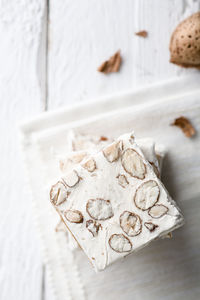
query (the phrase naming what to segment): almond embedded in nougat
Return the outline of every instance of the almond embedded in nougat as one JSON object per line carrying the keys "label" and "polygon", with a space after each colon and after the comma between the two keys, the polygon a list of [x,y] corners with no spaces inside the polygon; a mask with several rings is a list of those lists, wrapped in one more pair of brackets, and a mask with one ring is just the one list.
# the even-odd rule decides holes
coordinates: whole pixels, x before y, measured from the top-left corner
{"label": "almond embedded in nougat", "polygon": [[82,223],[83,221],[83,216],[81,212],[77,210],[68,210],[64,212],[64,215],[67,220],[72,223]]}
{"label": "almond embedded in nougat", "polygon": [[134,199],[135,204],[137,207],[138,208],[142,210],[147,210],[153,206],[155,205],[159,198],[160,192],[159,186],[158,186],[157,182],[153,180],[149,180],[149,181],[142,183],[136,191],[136,193]]}
{"label": "almond embedded in nougat", "polygon": [[122,229],[127,235],[132,237],[137,235],[140,234],[140,233],[142,229],[142,222],[140,217],[134,213],[133,212],[125,211],[120,215],[120,225]]}
{"label": "almond embedded in nougat", "polygon": [[89,199],[86,205],[86,210],[90,216],[92,218],[96,220],[106,220],[112,217],[113,217],[113,212],[111,202],[108,200],[98,198],[96,199]]}
{"label": "almond embedded in nougat", "polygon": [[158,219],[159,218],[165,215],[165,213],[166,215],[169,209],[166,206],[161,204],[156,204],[158,205],[153,206],[148,212],[151,217],[154,218]]}
{"label": "almond embedded in nougat", "polygon": [[120,174],[116,177],[118,180],[118,182],[121,187],[126,188],[129,183],[126,176],[122,174]]}
{"label": "almond embedded in nougat", "polygon": [[107,161],[111,163],[118,160],[119,158],[122,146],[120,141],[116,141],[118,142],[115,142],[108,146],[102,150],[104,156],[107,160]]}
{"label": "almond embedded in nougat", "polygon": [[93,236],[94,237],[96,237],[98,234],[99,230],[101,226],[101,225],[96,222],[96,221],[89,219],[91,220],[87,220],[86,223],[86,227],[88,230]]}
{"label": "almond embedded in nougat", "polygon": [[145,164],[144,164],[141,156],[134,150],[130,148],[124,151],[121,158],[122,165],[124,169],[130,176],[135,177],[139,179],[144,179],[146,172],[146,168]]}
{"label": "almond embedded in nougat", "polygon": [[50,200],[53,204],[54,205],[58,206],[59,205],[66,201],[70,193],[70,192],[67,191],[64,185],[61,181],[58,181],[56,184],[51,187],[50,194]]}
{"label": "almond embedded in nougat", "polygon": [[200,12],[197,12],[186,19],[179,24],[176,28],[171,37],[170,44],[170,62],[179,65],[183,67],[193,67],[200,68]]}
{"label": "almond embedded in nougat", "polygon": [[89,172],[93,172],[96,168],[96,163],[94,159],[92,158],[88,159],[85,163],[82,164],[83,169],[84,168]]}
{"label": "almond embedded in nougat", "polygon": [[130,252],[132,248],[132,244],[128,238],[123,234],[113,234],[109,239],[109,244],[112,250],[119,253]]}
{"label": "almond embedded in nougat", "polygon": [[144,225],[150,232],[152,232],[159,226],[151,222],[145,222]]}
{"label": "almond embedded in nougat", "polygon": [[78,175],[77,171],[73,170],[73,171],[65,175],[66,176],[62,178],[62,179],[64,183],[65,184],[69,187],[73,187],[77,184],[79,183],[80,179],[79,175]]}

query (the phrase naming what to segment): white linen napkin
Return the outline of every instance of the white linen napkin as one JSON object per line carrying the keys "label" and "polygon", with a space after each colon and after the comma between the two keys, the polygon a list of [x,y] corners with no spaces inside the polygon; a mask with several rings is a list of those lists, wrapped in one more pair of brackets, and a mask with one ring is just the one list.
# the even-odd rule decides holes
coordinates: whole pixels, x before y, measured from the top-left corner
{"label": "white linen napkin", "polygon": [[[27,176],[33,197],[34,213],[42,245],[44,260],[47,266],[48,277],[55,294],[55,299],[92,299],[124,299],[128,300],[137,299],[197,299],[200,294],[200,265],[199,258],[200,238],[198,231],[200,224],[200,187],[199,183],[200,175],[200,140],[198,132],[200,132],[200,88],[199,81],[200,77],[196,75],[145,88],[134,92],[130,92],[83,104],[53,112],[47,113],[21,126],[22,140]],[[60,174],[57,157],[65,154],[70,150],[67,141],[68,132],[72,129],[79,133],[110,136],[114,137],[124,132],[134,130],[136,137],[151,137],[168,148],[168,155],[163,167],[164,176],[163,180],[170,193],[183,210],[186,220],[186,225],[174,233],[174,238],[170,240],[159,240],[141,251],[110,267],[103,272],[95,274],[85,255],[78,249],[69,247],[66,233],[54,231],[59,219],[49,201],[49,187]],[[195,138],[187,139],[179,128],[170,126],[174,119],[183,115],[191,120],[197,131]]]}

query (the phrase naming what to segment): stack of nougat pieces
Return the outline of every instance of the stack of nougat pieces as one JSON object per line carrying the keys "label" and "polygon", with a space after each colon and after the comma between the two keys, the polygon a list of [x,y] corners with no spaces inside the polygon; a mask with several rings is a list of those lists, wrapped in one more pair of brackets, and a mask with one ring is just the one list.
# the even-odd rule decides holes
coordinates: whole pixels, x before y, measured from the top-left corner
{"label": "stack of nougat pieces", "polygon": [[71,149],[60,161],[60,167],[62,175],[50,188],[50,200],[68,230],[90,260],[96,271],[101,271],[114,262],[144,247],[157,238],[170,236],[173,230],[183,225],[183,217],[180,210],[170,196],[160,179],[162,163],[165,153],[164,147],[155,143],[152,139],[135,139],[133,133],[127,133],[114,140],[101,136],[93,136],[78,134],[70,132],[68,139]]}

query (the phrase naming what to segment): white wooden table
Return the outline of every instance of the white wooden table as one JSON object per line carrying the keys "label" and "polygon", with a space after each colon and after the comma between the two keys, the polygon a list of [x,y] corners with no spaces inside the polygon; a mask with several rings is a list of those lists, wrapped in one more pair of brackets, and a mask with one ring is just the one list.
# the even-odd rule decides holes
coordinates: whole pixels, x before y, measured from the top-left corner
{"label": "white wooden table", "polygon": [[[0,135],[1,139],[0,154],[1,175],[0,182],[0,300],[7,300],[40,300],[44,299],[53,300],[45,275],[45,269],[41,257],[39,244],[34,226],[29,192],[23,187],[26,181],[19,144],[17,125],[21,120],[26,120],[45,110],[52,110],[59,107],[109,93],[115,92],[164,79],[196,71],[182,69],[170,64],[168,47],[170,34],[178,22],[187,16],[200,9],[200,0],[104,0],[99,1],[87,0],[0,0]],[[120,48],[124,63],[119,73],[106,76],[97,72],[97,67]],[[134,32],[144,29],[149,32],[149,37],[145,39],[135,36]]]}

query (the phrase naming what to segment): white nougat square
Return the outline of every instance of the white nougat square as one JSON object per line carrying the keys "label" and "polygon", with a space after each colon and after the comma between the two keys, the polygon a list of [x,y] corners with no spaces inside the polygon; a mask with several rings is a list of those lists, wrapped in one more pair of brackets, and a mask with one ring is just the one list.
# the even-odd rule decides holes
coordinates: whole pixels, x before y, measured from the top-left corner
{"label": "white nougat square", "polygon": [[183,218],[175,203],[170,197],[164,186],[154,172],[155,168],[149,163],[136,143],[132,134],[125,134],[99,152],[82,161],[81,163],[74,166],[73,170],[62,177],[59,182],[52,186],[50,194],[51,201],[69,230],[73,235],[92,263],[96,271],[102,270],[115,261],[143,247],[153,240],[170,232],[183,224]]}

